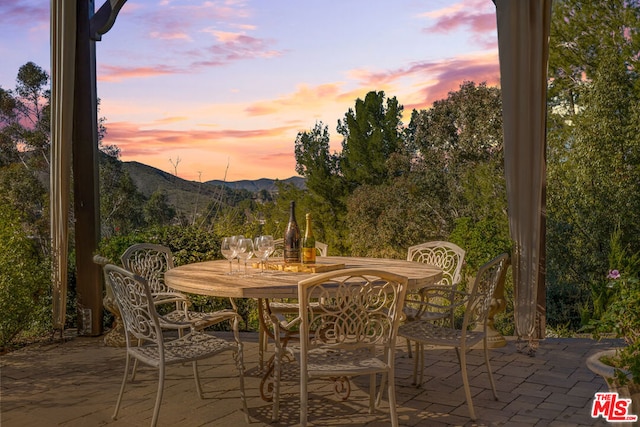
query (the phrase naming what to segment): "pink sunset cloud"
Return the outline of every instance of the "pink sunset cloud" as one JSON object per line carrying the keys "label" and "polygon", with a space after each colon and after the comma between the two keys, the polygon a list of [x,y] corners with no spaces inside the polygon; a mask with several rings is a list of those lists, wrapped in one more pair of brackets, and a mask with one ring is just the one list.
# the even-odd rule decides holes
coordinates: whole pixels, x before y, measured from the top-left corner
{"label": "pink sunset cloud", "polygon": [[340,85],[335,83],[329,83],[311,87],[305,84],[298,85],[296,91],[290,95],[275,99],[253,103],[244,110],[250,116],[257,116],[271,114],[285,110],[310,110],[319,109],[320,106],[333,102],[340,93]]}
{"label": "pink sunset cloud", "polygon": [[49,2],[37,2],[35,5],[31,4],[26,4],[14,1],[2,1],[0,4],[0,26],[19,25],[24,25],[29,26],[40,25],[41,22],[48,22],[50,14],[49,6]]}
{"label": "pink sunset cloud", "polygon": [[[171,173],[170,159],[181,158],[178,176],[185,179],[200,180],[222,179],[226,164],[230,164],[229,178],[233,180],[275,176],[284,170],[290,170],[294,176],[295,160],[293,153],[293,142],[298,130],[290,126],[285,126],[266,129],[239,130],[235,129],[205,130],[164,130],[153,128],[149,125],[127,122],[108,123],[104,144],[114,144],[119,146],[124,161],[137,161]],[[246,165],[251,165],[252,176],[248,178],[238,173],[246,173]]]}
{"label": "pink sunset cloud", "polygon": [[[133,37],[143,43],[152,44],[145,49],[146,56],[131,57],[125,45],[122,54],[111,61],[127,61],[140,63],[139,67],[128,69],[119,62],[101,66],[105,73],[100,78],[104,81],[122,81],[128,79],[161,74],[176,74],[202,72],[204,68],[223,66],[235,61],[277,57],[283,53],[272,47],[274,42],[249,35],[244,32],[255,30],[256,26],[250,22],[245,22],[252,14],[244,1],[204,2],[197,4],[178,4],[168,1],[155,6],[148,4],[127,4],[122,10],[120,20],[133,25]],[[202,34],[213,37],[214,42],[207,45],[207,37]],[[242,32],[229,31],[222,27],[242,30]],[[179,68],[170,64],[181,63]]]}
{"label": "pink sunset cloud", "polygon": [[272,42],[242,34],[234,34],[232,38],[231,33],[225,33],[225,36],[216,35],[217,43],[216,43],[198,51],[192,51],[188,53],[192,56],[199,57],[207,57],[211,59],[196,61],[192,65],[198,67],[225,64],[234,61],[257,58],[269,58],[281,56],[283,53],[270,47]]}
{"label": "pink sunset cloud", "polygon": [[186,33],[178,31],[174,32],[161,32],[155,31],[150,33],[149,32],[150,37],[155,39],[164,40],[184,40],[188,41],[192,40],[190,36]]}
{"label": "pink sunset cloud", "polygon": [[185,72],[185,70],[175,68],[167,66],[155,65],[157,66],[148,66],[132,67],[101,64],[99,67],[99,71],[97,79],[98,81],[109,82],[120,82],[124,80],[136,78],[145,78],[164,75],[177,74],[181,74]]}
{"label": "pink sunset cloud", "polygon": [[171,130],[157,129],[147,125],[129,122],[115,122],[107,124],[107,133],[104,139],[104,144],[114,144],[121,148],[123,156],[127,157],[151,154],[172,149],[199,148],[208,144],[217,149],[223,146],[231,147],[244,141],[253,142],[263,139],[282,139],[289,140],[291,135],[297,133],[297,128],[290,126],[285,126],[263,129],[253,129],[245,130],[231,129],[209,130]]}
{"label": "pink sunset cloud", "polygon": [[443,34],[449,34],[458,31],[467,31],[467,36],[471,43],[481,46],[485,49],[497,49],[497,39],[495,35],[496,22],[495,9],[487,0],[469,0],[465,2],[454,4],[449,7],[426,13],[420,16],[428,18],[434,22],[421,31],[426,34],[438,33]]}
{"label": "pink sunset cloud", "polygon": [[[354,70],[351,75],[358,78],[362,87],[379,88],[389,85],[399,80],[409,78],[422,83],[417,83],[418,90],[422,95],[422,101],[412,105],[405,105],[405,110],[429,108],[436,100],[447,98],[448,92],[457,90],[463,81],[473,81],[477,83],[485,82],[489,85],[499,86],[500,78],[498,56],[498,51],[480,56],[462,57],[439,61],[427,61],[410,64],[406,67],[380,72],[369,72],[365,70]],[[394,96],[389,93],[387,95]]]}
{"label": "pink sunset cloud", "polygon": [[249,18],[251,14],[244,1],[232,1],[221,2],[205,1],[199,4],[177,4],[170,2],[165,2],[152,10],[146,9],[139,11],[146,15],[145,21],[147,21],[152,28],[178,28],[182,29],[196,27],[198,22],[227,21],[232,21]]}
{"label": "pink sunset cloud", "polygon": [[494,30],[496,26],[495,10],[487,10],[487,0],[469,0],[463,3],[459,3],[436,11],[423,14],[423,16],[433,19],[436,22],[422,30],[428,33],[436,32],[448,33],[460,28],[465,27],[476,33],[485,33]]}

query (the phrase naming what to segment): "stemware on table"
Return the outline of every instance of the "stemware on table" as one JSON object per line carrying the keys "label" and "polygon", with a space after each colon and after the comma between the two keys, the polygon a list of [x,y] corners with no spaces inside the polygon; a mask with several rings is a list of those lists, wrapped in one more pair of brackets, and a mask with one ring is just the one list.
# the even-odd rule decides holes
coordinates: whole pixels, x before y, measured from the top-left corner
{"label": "stemware on table", "polygon": [[266,266],[269,257],[274,250],[274,243],[272,235],[263,235],[255,238],[254,251],[255,255],[260,259],[261,265],[261,274],[265,274]]}
{"label": "stemware on table", "polygon": [[254,249],[253,240],[249,238],[243,238],[239,239],[237,247],[237,254],[238,258],[244,260],[244,275],[247,276],[247,260],[251,258],[254,253]]}
{"label": "stemware on table", "polygon": [[224,257],[229,261],[229,274],[233,274],[232,263],[237,254],[235,245],[232,242],[232,237],[224,237],[221,244],[221,252]]}
{"label": "stemware on table", "polygon": [[231,247],[235,252],[235,256],[238,260],[238,268],[236,272],[240,273],[240,258],[239,253],[241,249],[239,248],[239,244],[240,240],[244,239],[244,235],[235,235],[230,237],[230,241]]}

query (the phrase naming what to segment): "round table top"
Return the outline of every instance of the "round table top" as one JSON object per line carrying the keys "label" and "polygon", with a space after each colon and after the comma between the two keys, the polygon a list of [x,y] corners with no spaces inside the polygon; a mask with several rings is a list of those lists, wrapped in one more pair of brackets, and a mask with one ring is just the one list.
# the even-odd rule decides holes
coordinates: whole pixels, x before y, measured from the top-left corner
{"label": "round table top", "polygon": [[[229,262],[225,260],[216,260],[187,264],[168,270],[165,274],[165,281],[168,286],[180,291],[195,294],[222,297],[245,298],[297,298],[297,283],[317,273],[270,270],[261,275],[259,268],[253,268],[249,262],[247,268],[247,275],[237,273],[232,275],[228,274],[229,270]],[[390,259],[355,257],[331,257],[317,257],[316,265],[332,268],[338,266],[342,268],[375,268],[392,272],[408,278],[408,289],[417,289],[439,282],[442,277],[442,270],[435,266],[427,264],[401,260]]]}

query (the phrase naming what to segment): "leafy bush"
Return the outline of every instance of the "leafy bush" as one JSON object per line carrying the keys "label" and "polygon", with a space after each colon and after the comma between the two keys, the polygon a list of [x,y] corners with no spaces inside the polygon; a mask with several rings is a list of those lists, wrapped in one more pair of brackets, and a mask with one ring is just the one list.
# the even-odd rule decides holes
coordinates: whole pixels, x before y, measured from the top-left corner
{"label": "leafy bush", "polygon": [[39,335],[51,329],[50,262],[38,255],[36,242],[29,238],[22,228],[20,214],[8,205],[0,204],[0,313],[0,348],[5,348],[13,342],[19,335]]}
{"label": "leafy bush", "polygon": [[595,335],[614,332],[617,337],[624,339],[626,346],[619,350],[609,362],[615,367],[616,379],[622,386],[629,381],[627,373],[631,373],[635,383],[640,385],[640,310],[640,278],[638,273],[640,265],[640,253],[630,253],[628,249],[622,245],[621,233],[616,229],[611,238],[611,246],[609,258],[610,266],[620,266],[619,270],[615,268],[611,269],[607,276],[607,287],[611,289],[611,294],[600,318],[590,323],[595,329]]}

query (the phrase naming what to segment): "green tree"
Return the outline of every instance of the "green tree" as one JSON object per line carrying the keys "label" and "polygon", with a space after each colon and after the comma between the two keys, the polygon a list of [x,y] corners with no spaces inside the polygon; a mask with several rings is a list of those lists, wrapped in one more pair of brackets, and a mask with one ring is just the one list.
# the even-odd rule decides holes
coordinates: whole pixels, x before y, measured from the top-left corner
{"label": "green tree", "polygon": [[432,227],[425,235],[433,237],[445,237],[452,231],[457,220],[467,217],[476,222],[486,218],[492,218],[502,223],[506,217],[506,191],[503,167],[501,97],[500,90],[482,83],[477,85],[473,82],[464,82],[457,91],[451,91],[446,99],[435,101],[431,109],[413,112],[407,131],[408,144],[415,152],[413,163],[413,185],[429,204],[430,214],[435,220],[429,223]]}
{"label": "green tree", "polygon": [[589,305],[588,296],[593,283],[601,282],[608,268],[611,236],[619,228],[624,243],[633,252],[640,250],[639,224],[640,198],[637,188],[640,177],[639,159],[640,151],[640,84],[638,78],[638,53],[640,49],[640,6],[638,1],[594,1],[563,0],[554,3],[551,38],[548,136],[547,191],[547,275],[548,313],[553,322],[579,326],[580,312]]}
{"label": "green tree", "polygon": [[328,127],[319,121],[311,130],[298,133],[295,143],[296,173],[306,178],[306,185],[308,189],[320,198],[332,204],[340,204],[346,192],[339,166],[339,155],[335,153],[331,154],[329,145],[330,141]]}
{"label": "green tree", "polygon": [[156,190],[150,197],[144,206],[144,217],[148,225],[169,225],[176,215],[176,210],[169,202],[167,192],[162,190]]}
{"label": "green tree", "polygon": [[100,161],[99,177],[100,195],[101,225],[102,236],[107,237],[117,234],[124,234],[129,233],[145,225],[143,209],[145,198],[138,190],[127,171],[123,169],[122,164],[118,159],[105,154],[100,154]]}
{"label": "green tree", "polygon": [[0,89],[0,186],[3,190],[0,196],[0,203],[6,204],[23,213],[23,229],[40,244],[39,248],[43,254],[48,253],[49,241],[49,218],[46,187],[48,180],[49,144],[49,103],[48,76],[46,72],[32,62],[28,62],[19,69],[16,80],[16,87],[14,91]]}
{"label": "green tree", "polygon": [[357,98],[354,109],[349,109],[343,120],[338,121],[337,131],[343,136],[342,151],[339,163],[340,172],[346,181],[350,191],[362,184],[377,185],[387,182],[391,178],[387,164],[387,160],[395,153],[404,153],[401,116],[403,109],[395,97],[386,99],[384,92],[371,91],[366,95],[364,100]]}
{"label": "green tree", "polygon": [[13,160],[17,157],[25,167],[38,171],[47,170],[49,158],[50,110],[49,106],[50,94],[48,87],[49,76],[44,70],[31,61],[20,67],[17,75],[15,92],[0,89],[0,141],[3,147],[2,151],[8,153]]}
{"label": "green tree", "polygon": [[[336,153],[330,153],[328,127],[321,122],[315,125],[310,131],[301,132],[297,135],[295,143],[296,171],[305,178],[308,191],[302,192],[290,188],[286,193],[297,192],[299,211],[313,213],[314,231],[317,240],[328,244],[332,253],[343,253],[348,246],[345,234],[346,197],[348,192],[343,172],[339,169],[340,161],[340,155]],[[283,197],[291,197],[291,194],[282,193],[283,188],[279,188],[279,192]],[[283,204],[288,205],[286,199]]]}

